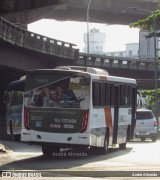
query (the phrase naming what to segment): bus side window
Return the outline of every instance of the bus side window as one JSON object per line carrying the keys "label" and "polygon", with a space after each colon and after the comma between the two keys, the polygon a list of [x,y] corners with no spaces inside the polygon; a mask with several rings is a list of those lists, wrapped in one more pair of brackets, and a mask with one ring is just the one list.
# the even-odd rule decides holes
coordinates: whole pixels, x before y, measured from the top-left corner
{"label": "bus side window", "polygon": [[105,105],[105,97],[104,99],[105,91],[105,86],[104,82],[99,82],[99,106],[104,107]]}
{"label": "bus side window", "polygon": [[93,102],[93,106],[99,106],[99,86],[98,82],[93,82],[92,87],[92,96]]}
{"label": "bus side window", "polygon": [[129,107],[131,104],[131,87],[127,85],[120,85],[120,106],[122,106]]}
{"label": "bus side window", "polygon": [[113,106],[114,105],[115,93],[115,88],[114,84],[110,84],[110,106]]}
{"label": "bus side window", "polygon": [[125,87],[128,88],[126,90],[126,94],[127,98],[126,103],[127,106],[131,106],[131,87],[129,86]]}
{"label": "bus side window", "polygon": [[105,105],[105,97],[104,99],[105,91],[105,86],[104,82],[98,81],[94,82],[93,83],[92,88],[92,92],[93,106],[100,107],[104,107]]}
{"label": "bus side window", "polygon": [[105,102],[105,106],[110,106],[111,102],[110,95],[110,84],[109,83],[105,83],[105,90],[104,94],[105,98],[104,96]]}
{"label": "bus side window", "polygon": [[22,104],[23,98],[23,92],[19,91],[12,91],[10,96],[11,100],[10,98],[10,104],[13,105],[17,105]]}

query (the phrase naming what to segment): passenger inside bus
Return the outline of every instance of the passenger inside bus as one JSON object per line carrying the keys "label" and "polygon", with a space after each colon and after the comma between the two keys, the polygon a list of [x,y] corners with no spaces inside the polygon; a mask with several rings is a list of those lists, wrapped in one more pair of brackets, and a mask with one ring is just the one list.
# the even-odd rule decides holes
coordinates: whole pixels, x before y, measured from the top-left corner
{"label": "passenger inside bus", "polygon": [[64,93],[64,92],[60,86],[58,84],[56,87],[56,92],[54,96],[53,95],[53,100],[56,101],[60,101],[64,100],[64,101],[68,99],[68,95]]}
{"label": "passenger inside bus", "polygon": [[44,90],[43,89],[37,94],[39,95],[35,95],[33,101],[35,102],[35,106],[40,107],[43,105],[43,101],[42,100],[45,94],[44,95]]}
{"label": "passenger inside bus", "polygon": [[63,88],[59,85],[57,85],[55,89],[50,88],[52,87],[47,87],[47,86],[40,90],[37,91],[39,91],[37,95],[36,94],[34,98],[35,106],[40,107],[63,106],[71,106],[71,102],[75,102],[79,103],[79,102],[76,97],[73,91],[65,87]]}
{"label": "passenger inside bus", "polygon": [[51,90],[47,87],[45,87],[44,90],[44,96],[42,100],[43,101],[43,105],[41,106],[46,107],[52,106],[50,105],[53,104],[53,97],[51,93]]}

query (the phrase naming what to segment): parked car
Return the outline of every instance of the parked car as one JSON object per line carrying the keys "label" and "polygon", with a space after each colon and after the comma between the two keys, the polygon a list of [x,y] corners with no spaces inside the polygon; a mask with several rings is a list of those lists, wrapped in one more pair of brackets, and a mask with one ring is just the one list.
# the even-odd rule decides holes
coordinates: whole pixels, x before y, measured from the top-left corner
{"label": "parked car", "polygon": [[142,140],[140,141],[145,141],[145,138],[151,138],[151,139],[154,143],[157,139],[158,128],[157,127],[157,121],[152,111],[147,109],[137,109],[136,114],[136,119],[135,136],[136,138],[140,138]]}

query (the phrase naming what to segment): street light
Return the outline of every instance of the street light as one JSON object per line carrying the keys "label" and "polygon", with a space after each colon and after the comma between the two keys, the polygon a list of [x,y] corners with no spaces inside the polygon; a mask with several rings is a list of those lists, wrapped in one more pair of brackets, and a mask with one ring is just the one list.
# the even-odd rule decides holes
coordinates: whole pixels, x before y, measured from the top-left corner
{"label": "street light", "polygon": [[89,53],[89,13],[90,5],[92,0],[89,0],[87,10],[87,53]]}
{"label": "street light", "polygon": [[[156,118],[158,122],[158,95],[157,91],[158,85],[157,83],[158,79],[157,75],[158,71],[157,64],[157,55],[156,40],[156,19],[155,12],[153,11],[148,10],[134,7],[129,7],[126,9],[131,9],[139,11],[144,11],[150,13],[154,15],[153,19],[153,23],[154,39],[154,54],[155,70],[155,97],[156,105],[155,103],[156,113]],[[125,12],[124,10],[123,12]]]}

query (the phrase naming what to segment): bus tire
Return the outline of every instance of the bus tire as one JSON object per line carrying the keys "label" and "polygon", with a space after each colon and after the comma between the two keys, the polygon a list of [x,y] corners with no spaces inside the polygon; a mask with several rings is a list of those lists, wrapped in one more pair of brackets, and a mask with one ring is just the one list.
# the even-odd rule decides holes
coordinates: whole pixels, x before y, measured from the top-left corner
{"label": "bus tire", "polygon": [[145,140],[145,138],[143,137],[141,138],[140,138],[143,143]]}
{"label": "bus tire", "polygon": [[127,142],[130,142],[131,138],[130,130],[130,126],[128,126],[127,131]]}
{"label": "bus tire", "polygon": [[125,143],[119,144],[119,149],[121,150],[126,149],[126,141]]}
{"label": "bus tire", "polygon": [[16,141],[20,141],[21,139],[21,135],[19,134],[15,134],[17,135],[13,135],[13,140]]}
{"label": "bus tire", "polygon": [[51,147],[45,144],[43,144],[42,147],[42,152],[44,156],[48,156],[49,157],[53,155],[53,151]]}
{"label": "bus tire", "polygon": [[157,138],[158,137],[153,137],[151,138],[152,142],[156,142]]}
{"label": "bus tire", "polygon": [[109,143],[108,132],[107,132],[104,139],[104,143],[103,147],[100,148],[100,152],[103,156],[104,155],[108,154],[108,145]]}
{"label": "bus tire", "polygon": [[12,123],[11,119],[9,122],[10,134],[13,134]]}

